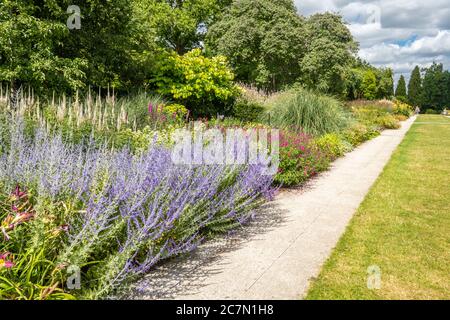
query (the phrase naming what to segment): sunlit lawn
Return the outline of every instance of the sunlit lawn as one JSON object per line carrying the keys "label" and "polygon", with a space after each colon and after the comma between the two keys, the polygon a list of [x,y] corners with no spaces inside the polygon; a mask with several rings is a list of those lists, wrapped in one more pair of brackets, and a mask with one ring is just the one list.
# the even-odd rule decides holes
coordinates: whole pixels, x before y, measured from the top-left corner
{"label": "sunlit lawn", "polygon": [[[433,116],[423,115],[418,118],[397,150],[366,198],[316,280],[312,282],[307,299],[450,299],[450,119],[442,116]],[[377,265],[381,270],[381,289],[370,291],[367,287],[368,266]]]}

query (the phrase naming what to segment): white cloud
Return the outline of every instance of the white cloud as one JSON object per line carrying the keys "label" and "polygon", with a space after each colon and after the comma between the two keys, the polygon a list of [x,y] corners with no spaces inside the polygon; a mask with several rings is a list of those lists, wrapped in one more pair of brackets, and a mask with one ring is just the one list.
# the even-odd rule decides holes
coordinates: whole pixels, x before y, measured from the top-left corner
{"label": "white cloud", "polygon": [[424,58],[429,60],[430,58],[450,56],[450,31],[440,31],[433,37],[424,37],[416,40],[404,46],[401,46],[397,44],[390,44],[382,43],[360,50],[360,56],[363,58],[378,64],[391,61],[393,57],[399,60],[411,58]]}
{"label": "white cloud", "polygon": [[349,24],[349,28],[356,39],[360,44],[360,56],[377,66],[392,67],[396,73],[396,79],[402,73],[407,77],[416,64],[422,67],[428,66],[434,61],[443,63],[445,68],[450,68],[450,2],[446,0],[425,1],[421,0],[370,0],[366,1],[332,0],[321,1],[301,0],[295,1],[300,13],[304,15],[310,15],[315,13],[328,11],[339,12]]}
{"label": "white cloud", "polygon": [[304,0],[298,1],[299,0],[295,1],[297,8],[303,16],[304,15],[308,15],[313,14],[319,12],[331,11],[335,11],[339,8],[335,5],[333,0],[325,0],[321,1],[313,0]]}

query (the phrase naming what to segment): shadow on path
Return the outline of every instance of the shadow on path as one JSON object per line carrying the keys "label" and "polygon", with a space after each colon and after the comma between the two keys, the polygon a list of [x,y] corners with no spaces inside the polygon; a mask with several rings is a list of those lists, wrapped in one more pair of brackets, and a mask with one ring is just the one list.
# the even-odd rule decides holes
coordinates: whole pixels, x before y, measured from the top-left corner
{"label": "shadow on path", "polygon": [[[248,224],[237,230],[232,231],[227,235],[218,237],[214,239],[206,241],[202,244],[193,252],[182,256],[176,257],[160,263],[150,272],[134,284],[112,297],[110,299],[143,299],[147,300],[162,299],[173,299],[177,296],[189,293],[196,293],[207,283],[205,280],[214,274],[220,273],[226,265],[221,258],[222,255],[228,252],[236,250],[246,243],[251,239],[258,239],[258,235],[265,233],[286,223],[283,210],[278,207],[274,202],[268,202],[257,210],[255,219]],[[296,188],[296,193],[300,190]]]}

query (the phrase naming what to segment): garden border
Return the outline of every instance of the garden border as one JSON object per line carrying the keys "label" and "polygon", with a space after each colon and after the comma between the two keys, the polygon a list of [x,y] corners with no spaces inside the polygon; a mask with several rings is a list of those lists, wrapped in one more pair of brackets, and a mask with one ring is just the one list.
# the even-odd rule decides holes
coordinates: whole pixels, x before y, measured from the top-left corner
{"label": "garden border", "polygon": [[270,203],[260,210],[260,215],[254,223],[233,235],[208,242],[200,246],[196,252],[187,259],[182,257],[162,264],[136,284],[124,297],[131,299],[299,299],[306,294],[310,279],[317,276],[321,267],[332,251],[353,215],[416,118],[412,117],[403,123],[400,130],[386,130],[378,137],[362,145],[352,152],[334,162],[332,168],[307,184],[303,189],[284,190]]}

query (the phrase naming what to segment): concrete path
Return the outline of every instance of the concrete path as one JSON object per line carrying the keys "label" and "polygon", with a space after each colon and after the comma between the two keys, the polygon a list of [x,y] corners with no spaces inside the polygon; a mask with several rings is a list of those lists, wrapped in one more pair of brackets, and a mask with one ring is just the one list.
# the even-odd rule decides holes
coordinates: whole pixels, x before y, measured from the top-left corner
{"label": "concrete path", "polygon": [[378,137],[364,144],[344,157],[335,161],[331,170],[321,175],[301,189],[281,192],[274,201],[261,209],[256,221],[236,234],[205,243],[192,255],[186,258],[179,258],[161,265],[144,279],[130,292],[125,293],[125,298],[150,299],[299,299],[306,294],[310,279],[317,276],[323,263],[326,261],[356,210],[390,158],[392,153],[401,141],[416,117],[403,122],[401,130],[386,130]]}

